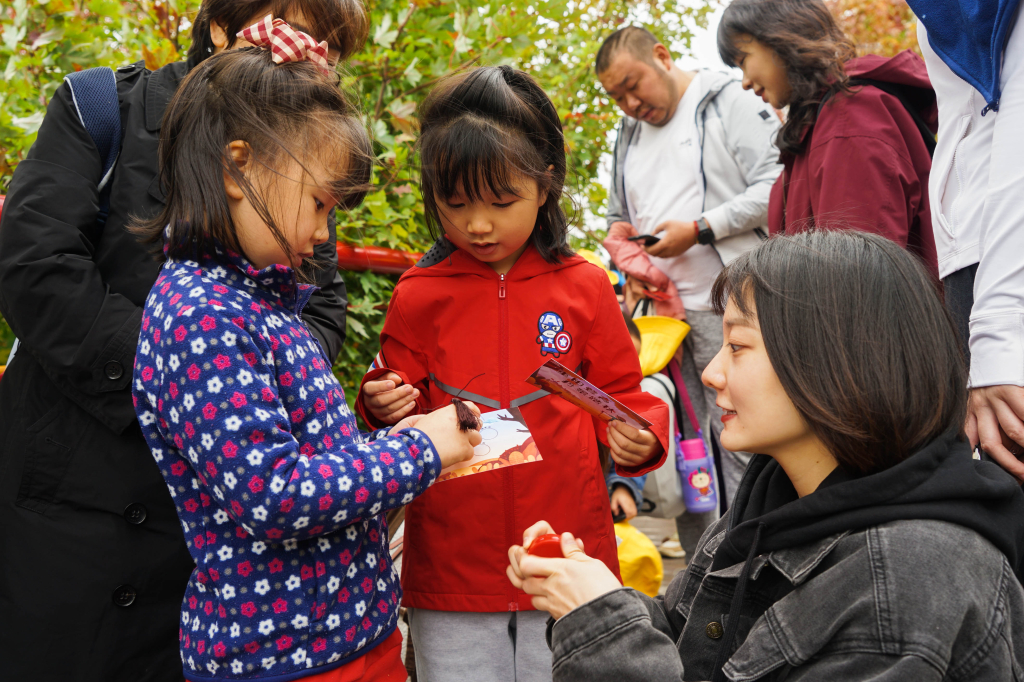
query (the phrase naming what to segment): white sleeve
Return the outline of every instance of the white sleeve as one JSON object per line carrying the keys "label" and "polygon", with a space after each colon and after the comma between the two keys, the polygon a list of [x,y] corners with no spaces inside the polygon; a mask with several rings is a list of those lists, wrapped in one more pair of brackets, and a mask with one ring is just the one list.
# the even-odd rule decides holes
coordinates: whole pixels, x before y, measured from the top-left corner
{"label": "white sleeve", "polygon": [[1002,75],[1003,87],[999,111],[987,113],[997,117],[994,124],[988,188],[983,215],[980,243],[980,259],[974,287],[974,303],[970,319],[970,344],[971,356],[970,383],[973,388],[1004,384],[1024,386],[1024,163],[1024,136],[1020,133],[1024,125],[1024,30],[1014,30],[1008,40]]}

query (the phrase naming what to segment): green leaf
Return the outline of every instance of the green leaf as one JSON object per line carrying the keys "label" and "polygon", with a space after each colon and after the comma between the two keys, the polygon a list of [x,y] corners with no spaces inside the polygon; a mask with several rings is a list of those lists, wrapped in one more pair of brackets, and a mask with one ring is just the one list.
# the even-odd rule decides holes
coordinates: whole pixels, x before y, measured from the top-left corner
{"label": "green leaf", "polygon": [[365,338],[369,338],[369,336],[364,325],[355,317],[349,314],[346,318],[346,325],[348,329],[360,335]]}
{"label": "green leaf", "polygon": [[422,75],[415,68],[420,58],[415,56],[403,72],[403,77],[413,86],[417,85],[422,80]]}
{"label": "green leaf", "polygon": [[64,35],[64,27],[57,27],[41,33],[32,43],[29,49],[34,50],[49,43],[61,40]]}
{"label": "green leaf", "polygon": [[392,22],[390,14],[385,14],[376,29],[374,35],[374,42],[379,45],[385,48],[390,48],[397,36],[398,30],[389,30],[392,24]]}
{"label": "green leaf", "polygon": [[31,135],[38,131],[45,115],[45,111],[38,111],[27,116],[18,118],[13,118],[12,122],[16,127],[21,128],[27,134]]}
{"label": "green leaf", "polygon": [[457,53],[463,53],[467,52],[471,49],[472,41],[465,34],[459,34],[454,41],[454,48]]}

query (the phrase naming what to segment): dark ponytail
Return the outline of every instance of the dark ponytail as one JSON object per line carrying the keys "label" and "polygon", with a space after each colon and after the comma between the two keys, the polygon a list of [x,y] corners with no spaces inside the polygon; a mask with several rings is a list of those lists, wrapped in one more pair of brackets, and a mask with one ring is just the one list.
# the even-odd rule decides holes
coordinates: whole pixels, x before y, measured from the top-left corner
{"label": "dark ponytail", "polygon": [[235,44],[237,33],[269,13],[275,17],[285,19],[290,10],[298,10],[310,25],[295,27],[311,35],[318,41],[327,41],[330,48],[339,52],[339,60],[344,60],[361,49],[368,35],[368,20],[362,0],[203,0],[192,26],[192,41],[188,54],[188,65],[191,69],[213,54],[214,47],[210,33],[211,21],[216,20],[224,29],[230,41],[229,48]]}

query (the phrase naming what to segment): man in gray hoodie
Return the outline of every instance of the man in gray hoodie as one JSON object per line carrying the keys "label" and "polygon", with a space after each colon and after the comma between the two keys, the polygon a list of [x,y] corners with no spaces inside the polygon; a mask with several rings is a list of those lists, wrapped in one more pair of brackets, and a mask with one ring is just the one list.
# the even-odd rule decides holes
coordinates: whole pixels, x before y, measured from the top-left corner
{"label": "man in gray hoodie", "polygon": [[[683,377],[710,449],[710,433],[720,434],[722,411],[715,404],[715,393],[699,382],[703,370],[723,345],[722,320],[711,311],[710,294],[712,283],[724,265],[765,239],[770,189],[781,171],[774,139],[781,122],[773,110],[751,92],[744,91],[738,78],[712,70],[684,71],[675,64],[668,49],[644,28],[629,26],[609,35],[597,53],[595,69],[599,80],[624,113],[615,145],[607,220],[610,231],[617,223],[632,225],[642,235],[655,235],[661,239],[646,248],[653,264],[675,282],[691,329],[684,342]],[[724,481],[719,486],[726,500],[731,501],[750,454],[734,453],[721,448]]]}

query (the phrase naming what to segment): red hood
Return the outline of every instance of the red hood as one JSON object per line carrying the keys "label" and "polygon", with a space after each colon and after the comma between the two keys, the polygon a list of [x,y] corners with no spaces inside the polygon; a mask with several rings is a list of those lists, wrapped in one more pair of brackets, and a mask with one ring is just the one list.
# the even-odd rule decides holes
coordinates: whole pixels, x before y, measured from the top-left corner
{"label": "red hood", "polygon": [[888,58],[877,55],[868,55],[850,60],[844,64],[847,74],[852,78],[863,78],[927,89],[932,89],[923,58],[908,50],[900,53],[894,57]]}
{"label": "red hood", "polygon": [[859,78],[891,83],[904,87],[907,100],[933,131],[937,131],[938,115],[935,94],[930,83],[924,61],[920,56],[910,51],[906,50],[891,58],[874,55],[868,55],[850,60],[844,66],[849,78]]}
{"label": "red hood", "polygon": [[[477,275],[492,280],[499,277],[490,266],[446,241],[443,245],[453,250],[449,256],[433,265],[426,267],[416,266],[407,270],[401,278],[450,276],[455,275]],[[531,243],[506,275],[506,281],[521,281],[568,267],[573,267],[589,263],[585,259],[576,255],[561,259],[559,263],[546,262]],[[440,238],[425,257],[431,255],[441,242]]]}

